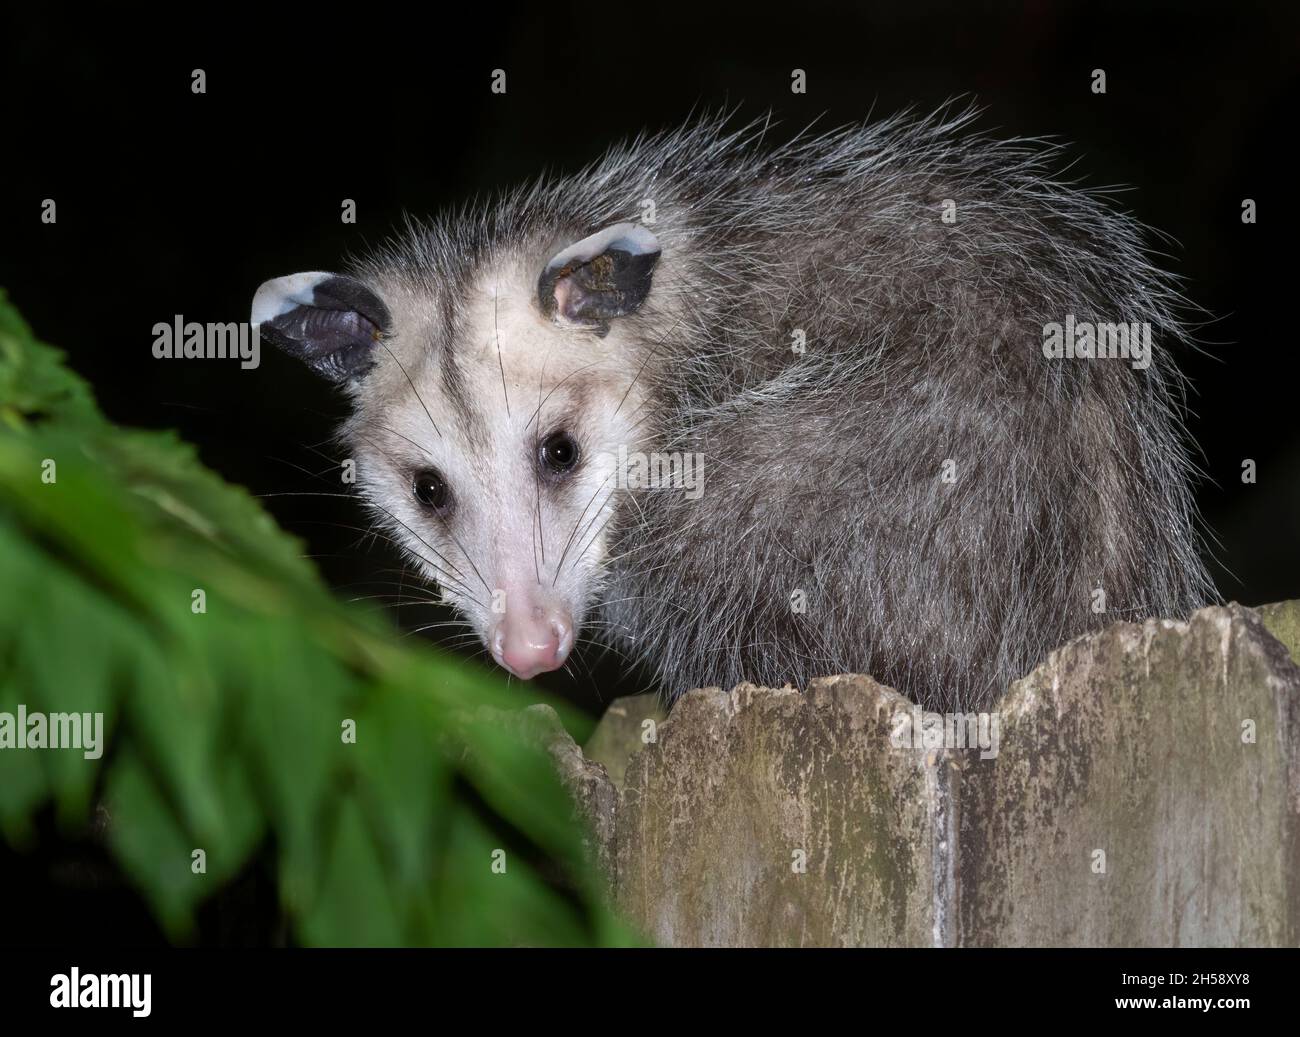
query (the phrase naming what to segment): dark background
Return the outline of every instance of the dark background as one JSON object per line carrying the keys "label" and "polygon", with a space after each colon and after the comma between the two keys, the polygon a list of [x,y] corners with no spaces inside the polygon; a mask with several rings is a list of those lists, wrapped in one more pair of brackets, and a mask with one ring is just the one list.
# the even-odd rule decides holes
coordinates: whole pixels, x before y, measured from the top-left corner
{"label": "dark background", "polygon": [[[787,136],[817,118],[823,128],[912,107],[925,111],[962,96],[987,108],[979,127],[1004,135],[1053,136],[1071,144],[1072,172],[1090,186],[1133,185],[1120,204],[1175,240],[1161,244],[1191,299],[1214,315],[1183,364],[1195,387],[1190,425],[1205,475],[1198,493],[1208,530],[1219,539],[1214,570],[1223,596],[1253,604],[1300,595],[1300,443],[1295,412],[1292,252],[1281,239],[1291,217],[1300,33],[1294,5],[1012,5],[903,3],[837,9],[810,3],[735,8],[542,4],[515,12],[493,3],[482,21],[462,9],[409,6],[362,25],[355,10],[310,9],[281,26],[264,10],[201,15],[25,20],[3,35],[4,142],[0,282],[42,338],[63,347],[116,421],[179,431],[220,474],[261,494],[338,490],[330,437],[343,401],[294,362],[267,347],[255,372],[229,361],[167,362],[150,355],[156,320],[246,321],[254,288],[272,275],[337,267],[345,254],[382,240],[405,210],[426,215],[554,169],[578,169],[623,135],[674,124],[698,109],[737,105],[743,118],[774,109]],[[271,496],[266,503],[344,593],[381,607],[394,588],[396,559],[355,531],[366,520],[351,500]],[[582,670],[551,685],[584,705],[646,686],[640,676],[599,669],[600,692]],[[392,610],[410,628],[440,618],[424,605]],[[508,94],[489,92],[491,69],[507,70]],[[41,199],[57,200],[58,224],[40,223]],[[357,200],[358,224],[340,223],[341,199]],[[1241,224],[1241,200],[1256,199],[1259,224]],[[190,93],[191,69],[207,71],[207,95]],[[808,72],[807,95],[789,91],[794,67]],[[1241,484],[1242,459],[1258,462],[1258,484]],[[1091,93],[1091,69],[1106,69],[1108,93]]]}

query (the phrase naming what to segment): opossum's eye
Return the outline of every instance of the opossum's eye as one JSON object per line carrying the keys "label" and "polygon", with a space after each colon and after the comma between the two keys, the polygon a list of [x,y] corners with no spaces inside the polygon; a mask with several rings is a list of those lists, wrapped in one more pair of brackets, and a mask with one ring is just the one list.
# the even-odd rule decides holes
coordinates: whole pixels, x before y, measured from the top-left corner
{"label": "opossum's eye", "polygon": [[451,502],[451,495],[449,487],[439,472],[433,469],[425,469],[416,472],[413,478],[412,492],[417,501],[427,507],[440,512],[447,510]]}
{"label": "opossum's eye", "polygon": [[541,444],[539,451],[539,463],[548,474],[561,475],[571,471],[577,464],[580,454],[578,443],[566,432],[561,431],[550,434]]}

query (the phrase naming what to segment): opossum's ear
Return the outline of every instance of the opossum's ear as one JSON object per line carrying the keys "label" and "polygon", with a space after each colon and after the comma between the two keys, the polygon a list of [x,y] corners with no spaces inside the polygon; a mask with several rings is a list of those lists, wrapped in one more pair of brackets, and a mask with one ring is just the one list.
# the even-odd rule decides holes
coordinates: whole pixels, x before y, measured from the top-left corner
{"label": "opossum's ear", "polygon": [[390,328],[391,318],[387,307],[368,287],[351,278],[324,272],[305,272],[269,280],[260,286],[253,299],[251,321],[264,339],[303,361],[319,375],[335,381],[345,381],[364,373],[373,363],[372,353],[376,343]]}
{"label": "opossum's ear", "polygon": [[544,268],[538,283],[539,301],[544,315],[608,332],[608,320],[632,313],[643,303],[650,290],[653,271],[660,254],[660,246],[654,235],[642,225],[620,222],[569,246],[555,255]]}

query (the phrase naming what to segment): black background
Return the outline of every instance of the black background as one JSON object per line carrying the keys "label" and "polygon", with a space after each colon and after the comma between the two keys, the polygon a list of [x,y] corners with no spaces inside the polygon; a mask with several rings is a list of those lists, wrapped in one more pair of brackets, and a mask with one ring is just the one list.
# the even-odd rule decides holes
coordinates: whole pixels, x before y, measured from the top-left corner
{"label": "black background", "polygon": [[[1090,186],[1133,185],[1120,204],[1174,239],[1162,245],[1192,300],[1214,314],[1183,363],[1195,386],[1190,427],[1205,475],[1198,494],[1208,529],[1219,538],[1214,571],[1223,596],[1253,604],[1300,595],[1300,448],[1295,410],[1293,276],[1289,230],[1300,41],[1295,5],[1000,5],[911,2],[840,9],[809,3],[734,8],[541,4],[523,8],[393,10],[304,8],[294,20],[222,6],[208,14],[45,17],[12,25],[3,42],[4,142],[0,282],[42,338],[65,348],[115,421],[181,431],[215,470],[260,494],[338,490],[329,438],[344,403],[294,362],[267,348],[255,372],[228,361],[166,362],[150,355],[156,320],[246,321],[253,290],[271,275],[337,267],[344,255],[380,241],[403,213],[431,214],[553,169],[576,170],[626,134],[677,123],[692,111],[734,105],[745,118],[773,109],[786,136],[816,120],[824,127],[968,97],[987,108],[979,127],[1004,135],[1053,136],[1071,144],[1072,174]],[[349,597],[390,592],[396,560],[354,531],[366,521],[351,500],[270,496],[266,503]],[[586,705],[645,686],[637,674],[621,678],[606,663],[599,693],[585,676],[554,675],[552,687]],[[392,611],[408,628],[439,618],[420,606]],[[1259,224],[1241,224],[1241,199],[1256,199]],[[807,70],[808,93],[791,94],[791,69]],[[57,225],[40,223],[43,198],[58,202]],[[357,200],[358,224],[340,222],[342,199]],[[1241,484],[1242,459],[1258,462],[1258,484]],[[1091,93],[1092,69],[1106,69],[1108,93]],[[207,94],[190,92],[192,69],[207,71]],[[507,71],[508,93],[490,93],[490,73]]]}

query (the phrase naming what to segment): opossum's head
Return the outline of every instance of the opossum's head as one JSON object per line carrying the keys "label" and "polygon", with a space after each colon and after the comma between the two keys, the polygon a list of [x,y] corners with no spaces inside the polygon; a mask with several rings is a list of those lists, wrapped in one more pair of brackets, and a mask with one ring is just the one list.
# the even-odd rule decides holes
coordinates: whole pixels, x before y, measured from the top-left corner
{"label": "opossum's head", "polygon": [[621,448],[635,451],[645,395],[639,377],[644,361],[631,326],[649,291],[660,247],[651,232],[635,224],[618,224],[569,245],[553,240],[494,252],[468,269],[416,276],[393,265],[354,278],[322,273],[297,274],[264,283],[255,295],[252,318],[265,338],[347,388],[355,408],[343,432],[357,462],[358,485],[384,525],[468,620],[498,663],[523,679],[564,665],[603,580],[610,526],[622,496],[617,466]]}

